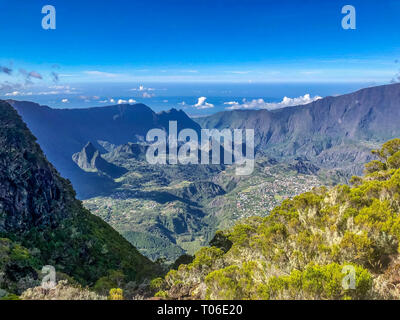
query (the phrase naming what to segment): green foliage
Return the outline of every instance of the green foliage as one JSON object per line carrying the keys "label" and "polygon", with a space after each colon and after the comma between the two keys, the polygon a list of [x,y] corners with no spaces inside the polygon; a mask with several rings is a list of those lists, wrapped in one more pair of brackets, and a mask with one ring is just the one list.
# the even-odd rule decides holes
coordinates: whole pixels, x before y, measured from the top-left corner
{"label": "green foliage", "polygon": [[191,264],[189,264],[189,269],[197,269],[210,268],[213,264],[215,260],[222,257],[224,253],[221,249],[215,247],[207,248],[209,247],[205,247],[203,248],[202,248],[196,253],[195,258]]}
{"label": "green foliage", "polygon": [[37,260],[31,254],[28,249],[6,238],[0,238],[0,289],[6,290],[9,294],[10,297],[13,293],[19,294],[30,286],[38,285],[38,272],[36,271],[39,266]]}
{"label": "green foliage", "polygon": [[373,154],[377,154],[383,161],[385,161],[391,156],[400,151],[400,139],[393,139],[383,144],[380,150],[376,150],[372,151]]}
{"label": "green foliage", "polygon": [[380,161],[376,160],[373,160],[365,165],[365,173],[367,174],[371,174],[371,173],[379,171],[384,170],[386,169],[386,165]]}
{"label": "green foliage", "polygon": [[225,252],[226,253],[231,248],[233,243],[228,238],[222,231],[217,231],[214,237],[210,242],[210,246],[213,246],[219,248]]}
{"label": "green foliage", "polygon": [[333,263],[324,266],[316,265],[309,265],[303,271],[293,270],[289,276],[273,277],[268,280],[266,284],[261,284],[258,288],[259,299],[343,299],[366,299],[372,287],[372,276],[367,270],[359,266],[354,265],[355,273],[355,288],[345,287],[343,285],[344,278],[347,274],[344,270],[345,265],[340,265]]}
{"label": "green foliage", "polygon": [[397,152],[390,156],[387,161],[387,167],[390,169],[396,169],[400,168],[400,151],[397,151]]}
{"label": "green foliage", "polygon": [[174,263],[171,267],[171,269],[178,269],[181,264],[189,264],[193,262],[194,258],[194,256],[189,255],[185,254],[183,255],[181,255]]}
{"label": "green foliage", "polygon": [[111,290],[116,287],[121,287],[125,282],[125,276],[122,271],[118,270],[111,270],[107,276],[102,277],[98,280],[97,281],[93,288],[97,292],[104,295],[108,293]]}
{"label": "green foliage", "polygon": [[[214,299],[361,299],[389,297],[398,297],[395,285],[387,284],[381,281],[398,281],[391,275],[386,275],[400,257],[400,138],[384,144],[381,150],[375,151],[382,161],[375,160],[366,165],[367,176],[352,178],[352,186],[340,185],[330,189],[318,188],[285,201],[273,210],[269,216],[264,218],[249,218],[242,221],[229,230],[218,233],[218,237],[222,236],[230,240],[232,245],[228,251],[212,248],[204,248],[199,251],[191,264],[180,266],[177,271],[171,272],[166,276],[167,292],[169,297],[177,292],[183,297],[192,297]],[[344,276],[342,270],[345,265],[353,265],[356,273],[356,289],[347,289],[341,284]]]}
{"label": "green foliage", "polygon": [[168,297],[168,292],[164,291],[158,291],[155,295],[155,297],[165,299],[169,298]]}
{"label": "green foliage", "polygon": [[163,278],[159,277],[154,279],[150,282],[150,289],[154,291],[158,291],[162,290],[165,286],[165,280]]}
{"label": "green foliage", "polygon": [[14,294],[8,294],[0,298],[0,300],[21,300],[19,296]]}
{"label": "green foliage", "polygon": [[123,294],[123,290],[119,288],[112,288],[109,293],[108,300],[124,300]]}

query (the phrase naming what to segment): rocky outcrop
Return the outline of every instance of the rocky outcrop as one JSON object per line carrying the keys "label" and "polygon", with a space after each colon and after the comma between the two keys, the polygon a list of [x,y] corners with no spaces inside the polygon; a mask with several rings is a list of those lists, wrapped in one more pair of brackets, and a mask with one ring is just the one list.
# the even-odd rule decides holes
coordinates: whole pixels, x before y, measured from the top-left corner
{"label": "rocky outcrop", "polygon": [[87,172],[100,172],[110,176],[110,177],[114,178],[118,177],[127,172],[127,170],[123,168],[110,163],[103,159],[99,151],[94,146],[91,142],[88,142],[81,151],[72,155],[72,160],[83,170]]}
{"label": "rocky outcrop", "polygon": [[142,143],[129,143],[114,147],[111,152],[107,155],[107,159],[111,160],[109,161],[124,159],[131,159],[140,160],[144,161],[146,158],[146,152],[148,148],[148,146]]}
{"label": "rocky outcrop", "polygon": [[318,171],[321,169],[316,166],[308,161],[305,161],[301,159],[295,159],[297,160],[293,163],[289,164],[289,168],[296,171],[297,173],[301,174],[312,175],[318,173]]}

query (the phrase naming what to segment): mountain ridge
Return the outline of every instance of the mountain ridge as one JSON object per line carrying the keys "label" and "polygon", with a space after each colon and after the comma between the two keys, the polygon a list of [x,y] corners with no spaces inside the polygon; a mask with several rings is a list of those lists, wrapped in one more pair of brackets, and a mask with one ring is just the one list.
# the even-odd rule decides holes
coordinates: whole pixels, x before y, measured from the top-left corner
{"label": "mountain ridge", "polygon": [[96,149],[103,153],[108,151],[102,146],[106,143],[118,146],[133,142],[143,141],[148,131],[154,128],[160,128],[168,132],[169,122],[174,120],[178,122],[178,130],[189,127],[199,132],[201,127],[183,112],[176,110],[169,112],[156,113],[144,104],[129,105],[125,104],[81,109],[55,109],[35,103],[25,101],[7,100],[18,112],[36,137],[47,157],[65,177],[71,180],[80,198],[86,198],[104,192],[100,185],[114,186],[113,181],[94,172],[84,172],[72,159],[72,155],[80,151],[90,140]]}
{"label": "mountain ridge", "polygon": [[[310,103],[306,105],[289,107],[271,111],[267,110],[241,110],[225,111],[206,117],[193,119],[204,128],[225,129],[223,128],[255,129],[255,148],[257,153],[279,158],[305,156],[316,161],[317,165],[326,165],[327,159],[325,153],[339,146],[347,146],[363,141],[381,143],[400,135],[400,129],[397,124],[400,117],[400,83],[366,88],[344,95],[326,97]],[[364,148],[360,145],[353,149],[358,152],[363,151],[362,159],[356,159],[365,163],[371,159],[368,148]],[[360,174],[363,167],[359,166],[351,174]],[[329,167],[340,167],[339,163],[335,161]],[[353,161],[358,157],[355,153]]]}

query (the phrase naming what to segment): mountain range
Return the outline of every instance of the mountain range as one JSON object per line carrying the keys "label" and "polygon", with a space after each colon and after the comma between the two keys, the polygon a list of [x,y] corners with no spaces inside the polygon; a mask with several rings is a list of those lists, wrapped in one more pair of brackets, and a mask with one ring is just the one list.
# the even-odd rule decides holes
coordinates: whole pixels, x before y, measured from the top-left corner
{"label": "mountain range", "polygon": [[106,148],[110,146],[117,146],[132,142],[143,141],[148,131],[154,128],[158,128],[168,131],[170,121],[174,120],[178,122],[178,129],[191,128],[199,132],[201,127],[182,111],[174,109],[158,113],[153,112],[150,108],[142,104],[130,105],[120,105],[83,109],[54,109],[31,102],[8,100],[11,105],[16,109],[36,137],[47,157],[65,177],[71,180],[80,198],[87,198],[98,194],[114,185],[112,180],[93,172],[84,171],[71,159],[74,154],[81,151],[90,142],[101,153],[107,152]]}
{"label": "mountain range", "polygon": [[[30,102],[7,100],[19,113],[37,138],[47,157],[65,177],[71,180],[81,198],[89,197],[101,191],[95,187],[99,183],[97,174],[83,173],[71,159],[72,155],[80,151],[90,141],[101,154],[107,152],[106,148],[110,145],[118,146],[129,143],[143,141],[149,129],[158,128],[168,131],[168,122],[172,120],[177,121],[178,129],[191,128],[199,132],[201,128],[218,129],[255,129],[255,153],[280,159],[304,156],[310,159],[318,166],[347,169],[349,175],[361,173],[362,164],[370,160],[369,150],[376,145],[399,135],[400,131],[397,121],[400,116],[400,83],[382,86],[366,88],[350,94],[324,98],[305,105],[285,108],[272,111],[264,110],[243,110],[225,111],[201,118],[191,119],[181,110],[172,109],[168,111],[156,113],[143,104],[129,105],[120,105],[82,109],[55,109]],[[87,180],[94,180],[89,184]]]}
{"label": "mountain range", "polygon": [[[47,157],[63,175],[71,181],[79,198],[84,200],[84,205],[118,231],[145,255],[153,260],[163,257],[170,263],[184,253],[192,254],[211,240],[216,230],[230,227],[236,220],[253,215],[265,216],[285,199],[318,186],[348,181],[352,175],[362,173],[364,163],[375,158],[369,151],[378,147],[385,141],[400,135],[400,128],[396,122],[400,117],[400,83],[384,86],[367,88],[347,95],[323,98],[307,105],[284,108],[272,111],[264,110],[244,110],[226,111],[202,118],[190,119],[184,111],[173,110],[156,113],[143,104],[123,105],[84,109],[54,109],[29,102],[9,101],[22,117],[37,138]],[[144,140],[147,130],[158,128],[167,131],[171,120],[178,122],[178,130],[190,128],[198,132],[203,128],[214,129],[255,129],[255,140],[256,162],[254,172],[248,177],[237,177],[234,173],[234,165],[150,165],[144,156],[148,146]]]}
{"label": "mountain range", "polygon": [[361,174],[362,164],[370,160],[369,150],[379,144],[400,134],[400,127],[398,123],[400,116],[400,84],[387,85],[367,88],[348,94],[323,98],[306,105],[289,107],[271,111],[267,110],[237,110],[220,112],[210,116],[194,119],[204,128],[211,128],[222,129],[226,128],[245,129],[255,129],[255,145],[256,153],[278,158],[291,158],[304,156],[312,160],[319,166],[334,168],[350,166],[350,174]]}

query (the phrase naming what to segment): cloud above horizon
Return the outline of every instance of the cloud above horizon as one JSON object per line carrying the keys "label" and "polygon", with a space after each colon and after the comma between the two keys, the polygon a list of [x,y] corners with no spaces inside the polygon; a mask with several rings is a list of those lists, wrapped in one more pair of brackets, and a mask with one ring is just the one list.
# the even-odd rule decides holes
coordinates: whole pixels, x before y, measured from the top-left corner
{"label": "cloud above horizon", "polygon": [[87,71],[82,72],[87,75],[92,76],[103,78],[112,78],[117,77],[117,74],[114,73],[104,72],[96,70],[91,70]]}
{"label": "cloud above horizon", "polygon": [[132,99],[127,100],[121,99],[119,99],[117,103],[120,104],[132,104],[136,103],[136,100]]}
{"label": "cloud above horizon", "polygon": [[214,106],[213,104],[206,102],[207,98],[203,96],[198,98],[198,102],[194,105],[192,106],[198,109],[204,109],[213,108]]}
{"label": "cloud above horizon", "polygon": [[238,101],[233,101],[225,102],[224,105],[229,105],[225,108],[228,110],[247,109],[261,109],[274,110],[292,106],[303,105],[313,102],[323,98],[319,96],[311,97],[310,94],[306,94],[303,96],[293,98],[285,97],[279,102],[267,102],[262,99],[254,99],[250,101],[243,99],[242,103],[236,102]]}

